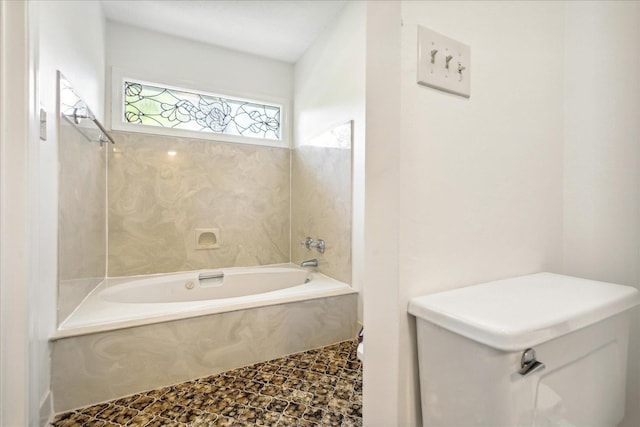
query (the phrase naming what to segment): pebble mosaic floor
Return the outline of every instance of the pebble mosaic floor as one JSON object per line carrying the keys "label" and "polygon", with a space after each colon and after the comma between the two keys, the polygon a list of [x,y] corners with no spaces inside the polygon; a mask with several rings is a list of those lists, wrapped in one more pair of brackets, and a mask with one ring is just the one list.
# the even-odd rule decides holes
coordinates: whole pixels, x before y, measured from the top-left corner
{"label": "pebble mosaic floor", "polygon": [[362,366],[356,356],[357,341],[352,340],[241,368],[215,375],[134,395],[57,415],[51,425],[57,427],[88,426],[99,427],[142,426],[148,427],[173,426],[362,426]]}

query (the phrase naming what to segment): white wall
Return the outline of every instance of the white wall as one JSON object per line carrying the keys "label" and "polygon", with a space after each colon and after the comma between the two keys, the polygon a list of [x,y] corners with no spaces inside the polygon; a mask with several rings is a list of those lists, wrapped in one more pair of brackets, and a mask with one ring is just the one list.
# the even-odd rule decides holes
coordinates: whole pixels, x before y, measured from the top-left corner
{"label": "white wall", "polygon": [[[388,137],[388,143],[399,144],[398,185],[390,188],[367,173],[367,194],[394,203],[394,191],[399,190],[399,273],[394,281],[395,264],[392,258],[384,269],[366,260],[366,268],[376,268],[378,275],[388,274],[386,286],[376,282],[372,293],[367,280],[365,314],[379,312],[397,300],[398,327],[391,320],[368,333],[368,339],[387,343],[378,346],[376,355],[368,360],[364,371],[384,372],[391,397],[387,406],[375,399],[375,386],[365,380],[365,422],[369,425],[386,425],[392,416],[396,425],[415,425],[420,423],[416,362],[414,320],[406,315],[406,301],[413,296],[459,287],[493,279],[545,270],[639,286],[640,274],[640,118],[640,4],[635,2],[402,2],[400,12],[387,7],[384,18],[368,19],[368,36],[387,24],[387,39],[395,39],[392,24],[401,16],[401,100],[393,99],[393,65],[367,61],[367,98],[388,86],[388,112],[400,106],[399,138]],[[424,25],[472,46],[471,98],[467,100],[416,85],[416,24]],[[639,425],[640,367],[640,324],[633,327],[629,363],[626,427]],[[385,233],[391,246],[394,236],[385,229],[374,228],[364,237],[374,242]],[[377,121],[378,108],[367,103],[367,121]],[[370,126],[368,146],[383,129]],[[386,149],[392,171],[394,151]],[[371,205],[372,209],[386,209],[387,218],[394,209]],[[388,126],[395,126],[394,114],[389,114]],[[375,217],[368,209],[365,218]]]}
{"label": "white wall", "polygon": [[47,141],[40,144],[39,180],[39,242],[40,262],[38,298],[31,310],[36,310],[39,314],[38,336],[39,340],[38,357],[39,395],[42,400],[41,415],[46,416],[51,406],[47,400],[50,381],[50,368],[48,338],[56,327],[57,267],[58,139],[57,125],[56,70],[60,70],[66,77],[100,120],[104,121],[105,22],[99,2],[55,1],[40,1],[39,5],[39,66],[40,100],[48,115]]}
{"label": "white wall", "polygon": [[405,351],[399,347],[399,314],[405,311],[398,304],[398,232],[400,215],[398,206],[400,123],[400,17],[401,3],[393,1],[367,2],[366,75],[366,135],[365,160],[364,260],[363,283],[364,307],[363,319],[365,328],[363,387],[363,423],[367,426],[398,426],[399,404],[405,406],[398,396],[398,388],[402,379],[398,376],[400,354]]}
{"label": "white wall", "polygon": [[[352,2],[347,5],[294,66],[294,146],[307,139],[318,135],[350,120],[354,120],[352,154],[353,158],[352,169],[352,282],[355,289],[362,290],[362,260],[364,188],[365,95],[365,4],[361,2]],[[359,296],[359,319],[362,323],[362,296]],[[298,241],[292,241],[292,246],[297,245]]]}
{"label": "white wall", "polygon": [[[565,106],[564,153],[564,232],[563,246],[564,272],[572,275],[640,287],[640,77],[640,2],[567,2],[565,17]],[[627,416],[623,425],[628,427],[640,425],[640,326],[637,322],[632,329],[628,367]]]}
{"label": "white wall", "polygon": [[37,418],[38,399],[34,392],[36,382],[33,378],[36,362],[34,328],[37,316],[31,308],[30,297],[35,293],[34,286],[37,281],[33,271],[37,266],[37,251],[32,250],[33,237],[37,228],[37,202],[32,195],[38,190],[34,181],[34,157],[38,151],[37,138],[34,134],[35,114],[35,88],[37,43],[33,43],[34,27],[29,20],[33,7],[25,2],[0,2],[0,109],[0,339],[0,424],[8,427],[29,425],[29,419]]}
{"label": "white wall", "polygon": [[111,68],[116,67],[137,77],[183,87],[220,92],[231,95],[264,96],[291,99],[293,92],[293,66],[288,63],[230,50],[219,47],[146,30],[118,23],[108,22],[106,59],[107,71],[107,103],[110,103]]}
{"label": "white wall", "polygon": [[[374,332],[388,343],[365,368],[365,419],[375,420],[388,414],[386,409],[368,407],[367,370],[378,371],[397,369],[397,389],[387,392],[398,396],[396,425],[416,425],[420,421],[414,322],[406,313],[408,299],[415,296],[500,278],[547,270],[561,270],[563,94],[563,4],[551,2],[406,2],[401,3],[401,41],[400,126],[387,141],[399,149],[398,215],[399,233],[397,303],[398,328],[396,340],[387,330]],[[416,85],[417,27],[418,23],[471,45],[471,98],[467,99]],[[395,300],[393,285],[390,281],[386,292],[375,297]],[[365,325],[368,320],[369,282],[365,291]],[[367,68],[367,81],[381,72]],[[399,106],[390,102],[384,107],[390,112]],[[387,190],[390,204],[394,203],[392,190]],[[374,191],[367,179],[367,195]],[[383,425],[371,420],[367,425]],[[397,359],[397,368],[389,367]],[[377,233],[390,233],[385,228]],[[370,64],[375,68],[386,64]],[[394,267],[390,260],[389,274]]]}
{"label": "white wall", "polygon": [[[402,81],[400,171],[400,234],[399,259],[400,307],[405,308],[410,297],[496,279],[542,271],[559,271],[561,267],[562,198],[563,80],[562,66],[563,4],[551,2],[437,2],[402,2]],[[471,45],[471,98],[466,99],[416,85],[416,27],[420,24]],[[410,407],[418,402],[414,320],[400,310],[400,348],[408,350],[401,354],[399,375],[406,388],[400,390],[401,408],[404,400],[410,413],[400,413],[399,425],[414,424],[419,417]]]}
{"label": "white wall", "polygon": [[564,236],[564,265],[566,273],[637,286],[640,279],[639,247],[640,184],[640,81],[638,71],[640,64],[640,3],[636,2],[567,2],[566,7],[565,99],[566,105],[565,125]]}

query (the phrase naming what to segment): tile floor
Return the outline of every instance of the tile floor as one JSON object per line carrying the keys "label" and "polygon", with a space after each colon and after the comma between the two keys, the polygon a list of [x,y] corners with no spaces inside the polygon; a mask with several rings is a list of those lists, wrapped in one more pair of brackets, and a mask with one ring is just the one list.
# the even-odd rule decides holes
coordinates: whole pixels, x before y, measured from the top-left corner
{"label": "tile floor", "polygon": [[256,426],[362,426],[362,366],[356,356],[357,341],[351,340],[340,343],[241,368],[215,375],[134,395],[57,415],[51,425],[56,427],[87,426],[103,427],[130,426]]}

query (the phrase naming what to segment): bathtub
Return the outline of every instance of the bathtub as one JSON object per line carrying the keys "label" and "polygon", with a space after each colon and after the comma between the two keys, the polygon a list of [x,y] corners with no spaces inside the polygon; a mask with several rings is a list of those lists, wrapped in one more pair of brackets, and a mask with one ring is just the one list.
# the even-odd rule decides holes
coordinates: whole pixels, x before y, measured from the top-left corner
{"label": "bathtub", "polygon": [[357,293],[349,286],[319,273],[305,270],[293,265],[270,266],[249,268],[228,268],[153,275],[108,278],[95,288],[60,326],[54,335],[53,339],[185,318],[318,298]]}
{"label": "bathtub", "polygon": [[356,292],[348,285],[316,272],[310,272],[291,264],[249,268],[229,268],[107,279],[97,286],[61,325],[52,337],[52,387],[55,412],[60,412],[151,389],[169,385],[349,339],[356,334]]}

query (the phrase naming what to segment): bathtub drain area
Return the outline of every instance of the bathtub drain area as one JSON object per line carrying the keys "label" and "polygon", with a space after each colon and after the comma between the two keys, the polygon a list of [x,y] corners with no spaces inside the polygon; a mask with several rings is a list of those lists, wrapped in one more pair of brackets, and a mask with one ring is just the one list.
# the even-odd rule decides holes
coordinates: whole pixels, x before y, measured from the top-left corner
{"label": "bathtub drain area", "polygon": [[269,426],[362,426],[362,366],[357,357],[357,340],[350,340],[336,344],[283,357],[183,383],[129,396],[57,415],[51,425],[56,427],[85,426],[246,426],[262,425]]}

